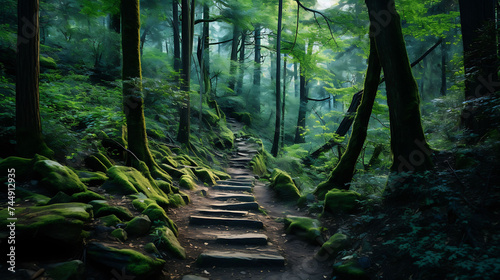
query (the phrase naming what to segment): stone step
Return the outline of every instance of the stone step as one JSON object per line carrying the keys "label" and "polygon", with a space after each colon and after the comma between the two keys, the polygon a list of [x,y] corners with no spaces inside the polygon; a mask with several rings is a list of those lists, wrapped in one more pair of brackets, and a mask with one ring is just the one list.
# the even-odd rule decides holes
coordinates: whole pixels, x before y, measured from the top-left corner
{"label": "stone step", "polygon": [[235,174],[232,178],[227,180],[228,181],[236,181],[234,180],[243,181],[249,181],[253,182],[255,180],[255,176],[251,174],[247,173],[243,174]]}
{"label": "stone step", "polygon": [[233,191],[248,192],[252,192],[252,187],[250,186],[241,186],[227,185],[219,184],[214,186],[214,189],[222,190],[227,191]]}
{"label": "stone step", "polygon": [[255,201],[255,197],[251,195],[242,194],[222,193],[223,194],[219,194],[212,196],[213,199],[218,200],[224,200],[222,201],[229,200],[235,200],[243,202],[251,202]]}
{"label": "stone step", "polygon": [[233,168],[245,169],[248,168],[248,164],[238,163],[230,163],[229,166]]}
{"label": "stone step", "polygon": [[229,234],[217,235],[216,242],[221,243],[227,244],[244,245],[267,245],[268,239],[268,237],[264,234],[251,233],[248,233],[244,234]]}
{"label": "stone step", "polygon": [[251,228],[255,228],[259,229],[263,228],[263,223],[260,221],[241,218],[230,218],[220,217],[198,216],[190,216],[190,224],[199,225],[227,226],[246,227]]}
{"label": "stone step", "polygon": [[233,210],[235,211],[227,210],[207,209],[199,209],[197,210],[199,214],[215,216],[227,216],[231,217],[236,216],[246,216],[249,214],[248,211],[239,211]]}
{"label": "stone step", "polygon": [[238,186],[253,186],[253,178],[252,180],[242,179],[227,179],[229,180],[221,181],[220,180],[219,184],[231,185]]}
{"label": "stone step", "polygon": [[253,154],[257,154],[258,152],[258,150],[254,149],[239,147],[238,147],[237,151],[242,153]]}
{"label": "stone step", "polygon": [[201,266],[221,266],[225,267],[244,266],[252,266],[256,267],[261,266],[277,266],[281,267],[285,265],[285,259],[277,252],[271,252],[253,253],[234,251],[221,251],[209,250],[211,251],[206,251],[201,254],[200,255],[197,260],[197,264]]}
{"label": "stone step", "polygon": [[241,203],[230,203],[218,204],[214,204],[210,205],[211,207],[215,209],[234,210],[257,210],[260,208],[259,207],[258,203],[254,202],[243,202]]}
{"label": "stone step", "polygon": [[237,156],[244,157],[248,157],[249,155],[249,154],[238,152],[237,151]]}
{"label": "stone step", "polygon": [[230,162],[249,162],[253,159],[249,157],[234,157],[230,159]]}

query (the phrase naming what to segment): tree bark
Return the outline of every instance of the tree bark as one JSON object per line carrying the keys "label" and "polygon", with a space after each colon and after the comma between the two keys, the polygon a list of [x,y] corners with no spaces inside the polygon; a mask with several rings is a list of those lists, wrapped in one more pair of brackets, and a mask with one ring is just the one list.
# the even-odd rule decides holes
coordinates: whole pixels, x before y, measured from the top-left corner
{"label": "tree bark", "polygon": [[[174,65],[174,71],[179,74],[181,66],[180,43],[180,36],[178,12],[178,2],[175,0],[173,0],[172,3],[173,18],[172,19],[173,37]],[[180,77],[176,74],[177,80],[177,85],[179,81],[178,79]]]}
{"label": "tree bark", "polygon": [[257,113],[260,113],[260,97],[261,75],[261,29],[260,25],[257,25],[254,30],[255,38],[254,62],[254,67],[253,92],[253,97],[251,103],[250,103]]}
{"label": "tree bark", "polygon": [[370,37],[370,51],[367,70],[364,85],[364,89],[361,101],[356,113],[353,126],[353,130],[346,150],[342,156],[338,164],[333,170],[328,180],[320,184],[315,190],[315,194],[322,200],[327,192],[333,188],[344,189],[348,189],[354,173],[357,160],[363,147],[367,134],[368,126],[380,79],[381,67],[376,48],[374,39]]}
{"label": "tree bark", "polygon": [[237,55],[238,43],[239,33],[240,35],[239,29],[236,23],[232,23],[234,24],[233,29],[233,38],[231,48],[230,60],[229,81],[228,86],[230,90],[234,92],[235,90],[236,79],[235,74],[236,76],[237,62]]}
{"label": "tree bark", "polygon": [[39,73],[40,69],[39,58],[39,0],[30,0],[28,1],[18,1],[18,30],[17,53],[16,98],[16,143],[17,154],[22,157],[31,157],[38,153],[51,158],[53,157],[53,151],[48,148],[43,140],[40,114],[39,107]]}
{"label": "tree bark", "polygon": [[308,79],[306,79],[306,75],[307,69],[304,68],[308,63],[306,62],[312,54],[312,48],[313,44],[309,42],[307,49],[307,53],[304,49],[304,60],[300,64],[300,80],[299,84],[300,100],[299,110],[296,131],[295,136],[294,143],[305,143],[306,122],[307,106],[309,98],[308,93],[307,82],[308,84]]}
{"label": "tree bark", "polygon": [[[401,28],[400,18],[395,8],[394,0],[365,0],[373,27],[370,36],[374,36],[378,54],[385,78],[387,93],[387,101],[389,109],[391,136],[391,148],[393,156],[393,162],[391,169],[394,173],[415,172],[431,169],[433,164],[430,156],[432,152],[424,136],[419,105],[420,102],[418,88],[411,69]],[[378,26],[373,26],[374,22]]]}
{"label": "tree bark", "polygon": [[181,81],[181,91],[183,91],[183,101],[180,108],[180,117],[178,135],[177,140],[183,144],[189,145],[190,131],[190,87],[191,65],[191,57],[192,23],[189,0],[182,0],[182,58]]}
{"label": "tree bark", "polygon": [[281,34],[282,18],[283,0],[279,0],[279,7],[277,35],[277,40],[276,51],[277,49],[276,58],[276,86],[275,90],[276,98],[276,113],[275,130],[272,148],[270,153],[275,157],[277,157],[279,150],[280,131],[281,113],[281,98],[280,100],[281,83]]}
{"label": "tree bark", "polygon": [[241,34],[241,43],[239,52],[239,70],[237,88],[236,93],[237,91],[237,95],[242,95],[243,93],[243,87],[244,67],[245,51],[246,31],[242,31]]}

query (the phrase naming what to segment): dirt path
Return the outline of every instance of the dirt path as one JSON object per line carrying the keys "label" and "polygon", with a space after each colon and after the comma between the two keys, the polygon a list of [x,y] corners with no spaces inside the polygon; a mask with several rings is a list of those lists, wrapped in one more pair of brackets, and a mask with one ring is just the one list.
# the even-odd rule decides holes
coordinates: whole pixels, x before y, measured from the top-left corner
{"label": "dirt path", "polygon": [[[311,258],[318,248],[285,233],[282,219],[287,215],[305,215],[296,209],[285,205],[276,200],[273,193],[262,182],[258,181],[247,165],[256,152],[256,144],[249,143],[243,138],[239,138],[234,142],[237,148],[230,160],[230,166],[225,171],[233,177],[228,180],[219,181],[216,186],[203,188],[191,193],[192,203],[185,207],[169,210],[169,216],[179,225],[179,240],[186,250],[187,260],[167,260],[167,268],[171,279],[196,279],[185,275],[194,275],[214,280],[239,279],[328,279],[330,265]],[[235,133],[241,129],[241,125],[233,120],[229,120]]]}

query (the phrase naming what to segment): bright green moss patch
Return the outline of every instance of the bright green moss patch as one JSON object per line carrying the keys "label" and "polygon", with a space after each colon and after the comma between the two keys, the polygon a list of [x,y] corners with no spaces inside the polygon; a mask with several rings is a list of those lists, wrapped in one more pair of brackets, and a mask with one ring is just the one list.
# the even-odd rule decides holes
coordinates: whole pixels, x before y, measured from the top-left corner
{"label": "bright green moss patch", "polygon": [[185,249],[181,246],[174,233],[171,229],[165,226],[157,227],[154,231],[154,235],[156,243],[158,249],[168,251],[176,257],[182,259],[186,259],[186,254]]}
{"label": "bright green moss patch", "polygon": [[324,229],[318,220],[306,217],[290,216],[290,215],[285,218],[284,224],[285,222],[286,232],[290,234],[293,234],[306,241],[312,244],[323,244],[323,239],[321,234]]}
{"label": "bright green moss patch", "polygon": [[217,170],[213,169],[214,170],[210,170],[218,177],[219,177],[220,180],[226,180],[231,179],[231,176],[228,174],[222,171]]}
{"label": "bright green moss patch", "polygon": [[161,161],[163,163],[169,165],[174,168],[177,168],[178,166],[177,160],[176,162],[172,157],[168,156],[164,156]]}
{"label": "bright green moss patch", "polygon": [[29,201],[33,203],[37,206],[42,206],[48,204],[51,198],[44,195],[32,192],[24,189],[20,187],[16,187],[16,194],[17,198],[22,200],[25,201]]}
{"label": "bright green moss patch", "polygon": [[72,197],[72,201],[79,202],[87,203],[93,200],[104,200],[105,198],[101,195],[89,190],[86,190],[88,191],[76,193],[71,196]]}
{"label": "bright green moss patch", "polygon": [[40,55],[39,58],[40,67],[42,68],[53,69],[57,69],[57,64],[53,58],[42,55]]}
{"label": "bright green moss patch", "polygon": [[182,175],[179,181],[179,186],[182,188],[191,190],[195,190],[197,187],[196,183],[190,175]]}
{"label": "bright green moss patch", "polygon": [[361,199],[361,195],[354,191],[348,190],[332,189],[326,194],[324,204],[324,212],[330,212],[334,213],[340,211],[347,212],[351,212],[355,210],[359,207],[359,200]]}
{"label": "bright green moss patch", "polygon": [[82,171],[78,171],[77,174],[81,181],[84,183],[92,186],[101,185],[105,182],[108,178],[105,173],[101,172]]}
{"label": "bright green moss patch", "polygon": [[370,279],[366,274],[366,272],[358,265],[356,261],[352,260],[344,264],[338,265],[334,265],[334,275],[338,276],[341,279],[364,280],[366,279],[366,280]]}
{"label": "bright green moss patch", "polygon": [[119,249],[104,245],[103,243],[92,242],[87,247],[87,254],[90,260],[92,261],[108,267],[117,271],[121,271],[124,267],[126,275],[134,276],[141,279],[150,279],[159,273],[160,273],[162,268],[165,263],[163,260],[150,257],[131,249]]}
{"label": "bright green moss patch", "polygon": [[86,191],[86,186],[82,183],[77,175],[70,169],[62,165],[57,162],[50,160],[40,160],[35,163],[33,168],[35,172],[39,174],[42,178],[40,182],[45,188],[54,193],[61,191],[65,193],[70,195],[74,193]]}
{"label": "bright green moss patch", "polygon": [[145,210],[148,206],[152,204],[156,204],[156,202],[154,200],[150,199],[137,198],[132,201],[134,208],[141,212]]}
{"label": "bright green moss patch", "polygon": [[14,169],[15,171],[16,176],[18,179],[27,176],[32,168],[33,164],[32,160],[30,159],[12,156],[4,159],[0,160],[0,170],[2,170],[5,172],[10,169]]}
{"label": "bright green moss patch", "polygon": [[167,215],[164,209],[159,206],[159,205],[155,204],[151,204],[141,213],[143,214],[149,217],[149,218],[153,223],[156,221],[162,222],[165,224],[174,232],[175,236],[178,236],[178,230],[177,226]]}
{"label": "bright green moss patch", "polygon": [[100,221],[104,226],[113,227],[122,222],[116,215],[112,214],[110,215],[104,216],[99,218]]}
{"label": "bright green moss patch", "polygon": [[218,179],[219,180],[221,179],[215,175],[210,169],[201,167],[203,168],[197,168],[193,170],[193,171],[200,181],[201,181],[210,185],[215,185]]}
{"label": "bright green moss patch", "polygon": [[127,240],[128,239],[128,235],[126,231],[124,230],[125,229],[119,228],[114,230],[109,234],[114,237],[120,241],[123,242]]}
{"label": "bright green moss patch", "polygon": [[267,168],[265,160],[265,156],[262,154],[256,154],[252,159],[249,164],[254,174],[255,173],[257,175],[262,176],[266,174],[267,172]]}
{"label": "bright green moss patch", "polygon": [[233,147],[234,143],[235,137],[232,131],[224,125],[220,125],[219,127],[219,131],[217,132],[216,133],[218,139],[215,140],[214,143],[217,148],[224,149],[229,149]]}
{"label": "bright green moss patch", "polygon": [[177,193],[173,194],[170,194],[169,196],[170,204],[171,206],[176,207],[185,206],[186,204],[186,203],[181,195]]}
{"label": "bright green moss patch", "polygon": [[347,248],[349,244],[349,240],[347,236],[341,233],[337,233],[330,237],[328,241],[323,244],[317,254],[318,256],[322,257],[326,256],[329,258],[335,258],[339,252]]}
{"label": "bright green moss patch", "polygon": [[187,155],[179,155],[174,158],[179,164],[187,166],[193,166],[197,167],[198,166],[197,162],[192,159]]}
{"label": "bright green moss patch", "polygon": [[135,217],[130,221],[128,222],[126,228],[125,226],[125,230],[129,236],[133,237],[137,236],[141,236],[147,234],[149,231],[151,227],[151,221],[148,216],[144,215],[139,216]]}
{"label": "bright green moss patch", "polygon": [[122,206],[111,206],[107,205],[99,208],[95,213],[95,217],[100,217],[113,214],[117,216],[119,218],[123,220],[130,220],[134,217],[133,216],[129,209],[126,208]]}
{"label": "bright green moss patch", "polygon": [[94,200],[87,203],[92,206],[93,210],[94,214],[95,213],[101,208],[109,205],[108,201],[104,200]]}
{"label": "bright green moss patch", "polygon": [[274,190],[277,195],[277,197],[283,200],[296,202],[300,197],[300,193],[298,189],[295,185],[290,175],[285,172],[278,169],[274,169],[273,173],[271,175],[270,182],[271,180],[270,188]]}

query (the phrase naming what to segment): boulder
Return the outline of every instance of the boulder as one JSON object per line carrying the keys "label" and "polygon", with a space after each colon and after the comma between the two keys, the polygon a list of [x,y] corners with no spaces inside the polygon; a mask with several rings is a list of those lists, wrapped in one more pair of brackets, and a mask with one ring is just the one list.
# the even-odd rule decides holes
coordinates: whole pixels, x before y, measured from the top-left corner
{"label": "boulder", "polygon": [[125,226],[125,230],[129,236],[133,237],[142,236],[148,233],[151,227],[151,221],[148,216],[144,215],[139,216],[135,217],[130,221],[128,222],[126,228]]}
{"label": "boulder", "polygon": [[94,200],[87,203],[93,207],[94,214],[95,213],[101,208],[105,206],[109,206],[109,205],[108,201],[104,200]]}
{"label": "boulder", "polygon": [[329,212],[333,213],[338,212],[351,212],[355,210],[359,207],[359,200],[361,199],[361,195],[355,191],[347,190],[333,189],[328,191],[325,197],[324,204],[324,212]]}
{"label": "boulder", "polygon": [[54,193],[61,191],[69,195],[74,194],[72,193],[82,192],[87,190],[86,186],[82,183],[77,174],[67,167],[62,165],[55,161],[49,160],[39,160],[34,164],[33,168],[35,172],[39,174],[42,178],[40,182],[46,189]]}
{"label": "boulder", "polygon": [[141,213],[143,214],[149,217],[149,218],[153,223],[156,221],[162,222],[165,224],[174,232],[175,236],[178,236],[178,229],[176,225],[167,215],[164,209],[159,206],[159,205],[155,204],[151,204]]}
{"label": "boulder", "polygon": [[128,236],[127,232],[123,229],[121,228],[120,228],[113,230],[110,234],[117,239],[122,242],[126,241],[128,237]]}
{"label": "boulder", "polygon": [[184,248],[182,247],[177,239],[176,235],[170,228],[165,226],[155,228],[154,232],[157,245],[157,249],[167,251],[176,257],[182,259],[186,259],[186,253]]}
{"label": "boulder", "polygon": [[94,200],[105,200],[105,197],[94,192],[89,190],[86,190],[88,191],[76,193],[71,196],[72,200],[72,201],[79,202],[87,203]]}
{"label": "boulder", "polygon": [[186,203],[183,197],[180,193],[173,193],[175,194],[171,194],[167,197],[169,197],[170,206],[172,207],[176,207],[185,206],[186,204]]}
{"label": "boulder", "polygon": [[195,190],[197,187],[197,186],[193,178],[189,175],[182,175],[180,178],[179,182],[179,186],[182,188],[191,190]]}
{"label": "boulder", "polygon": [[137,198],[132,201],[132,205],[133,205],[135,209],[141,212],[145,210],[148,206],[152,204],[156,204],[156,202],[154,200],[146,198],[145,199],[141,198]]}
{"label": "boulder", "polygon": [[102,185],[108,178],[105,173],[101,172],[82,171],[78,171],[77,174],[81,181],[86,184],[93,186]]}
{"label": "boulder", "polygon": [[125,207],[121,206],[112,206],[107,205],[100,207],[95,213],[95,217],[100,217],[113,214],[117,216],[119,218],[123,220],[130,220],[134,217],[133,216],[129,209]]}
{"label": "boulder", "polygon": [[295,185],[290,175],[283,171],[278,169],[274,169],[271,175],[271,180],[270,188],[274,190],[277,195],[277,197],[283,200],[296,202],[300,197],[300,193],[298,189]]}
{"label": "boulder", "polygon": [[165,263],[165,261],[145,255],[138,251],[131,249],[118,249],[102,243],[93,242],[87,245],[87,255],[90,261],[107,267],[111,270],[115,270],[119,273],[124,273],[122,274],[138,280],[143,279],[151,279],[158,275],[161,271]]}
{"label": "boulder", "polygon": [[46,272],[52,279],[63,280],[80,280],[84,279],[84,274],[85,266],[83,262],[79,260],[73,260],[71,261],[52,264],[45,267]]}
{"label": "boulder", "polygon": [[209,185],[215,185],[218,179],[219,180],[221,179],[215,175],[210,169],[201,167],[203,168],[197,168],[193,170],[193,171],[200,181],[201,181],[208,184]]}
{"label": "boulder", "polygon": [[65,203],[72,202],[72,197],[63,192],[59,191],[61,192],[59,192],[49,200],[47,204]]}
{"label": "boulder", "polygon": [[118,224],[122,223],[122,222],[116,215],[112,214],[110,215],[104,216],[99,218],[100,222],[105,226],[108,227],[114,227]]}
{"label": "boulder", "polygon": [[323,238],[321,234],[324,229],[318,220],[306,217],[294,216],[288,215],[284,221],[287,233],[293,234],[306,241],[312,244],[319,244],[319,245],[323,244]]}
{"label": "boulder", "polygon": [[334,258],[336,257],[339,252],[348,248],[349,242],[349,238],[345,235],[341,233],[337,233],[332,236],[323,244],[318,252],[317,251],[317,256],[321,257]]}
{"label": "boulder", "polygon": [[361,267],[356,260],[351,260],[344,264],[335,264],[333,273],[338,279],[361,280],[367,280],[371,278],[367,276],[367,275],[365,271]]}

